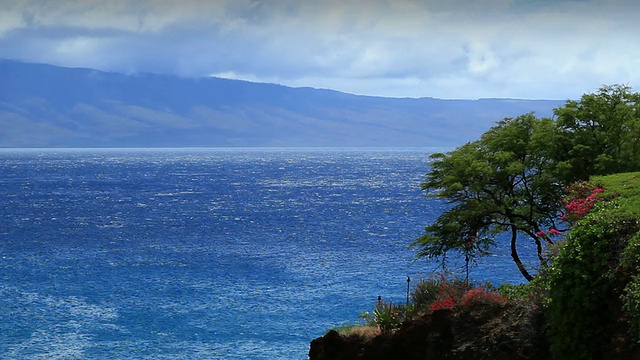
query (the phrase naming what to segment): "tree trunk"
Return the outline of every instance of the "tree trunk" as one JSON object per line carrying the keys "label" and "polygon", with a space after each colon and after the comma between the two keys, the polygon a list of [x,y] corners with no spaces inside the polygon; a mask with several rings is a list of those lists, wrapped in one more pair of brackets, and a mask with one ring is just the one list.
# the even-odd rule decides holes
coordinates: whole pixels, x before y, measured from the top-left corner
{"label": "tree trunk", "polygon": [[517,237],[517,230],[515,226],[511,226],[511,230],[512,234],[511,239],[511,255],[519,270],[528,282],[533,280],[533,276],[531,276],[522,263],[520,259],[518,254],[516,245]]}
{"label": "tree trunk", "polygon": [[[541,265],[544,266],[546,265],[546,260],[543,255],[543,252],[542,243],[538,237],[535,237],[534,239],[536,246],[537,251],[537,255]],[[512,246],[512,250],[513,252],[513,248]]]}

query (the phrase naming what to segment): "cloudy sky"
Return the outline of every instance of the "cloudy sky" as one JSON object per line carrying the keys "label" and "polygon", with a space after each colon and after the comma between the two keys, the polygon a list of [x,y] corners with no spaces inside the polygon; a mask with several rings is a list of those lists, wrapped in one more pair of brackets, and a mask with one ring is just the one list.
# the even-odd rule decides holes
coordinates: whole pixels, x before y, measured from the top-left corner
{"label": "cloudy sky", "polygon": [[357,94],[396,97],[478,98],[491,97],[564,99],[576,98],[605,84],[626,84],[640,90],[640,1],[633,0],[237,0],[0,0],[0,58],[129,73],[152,72],[190,76],[217,76],[288,85],[327,88]]}

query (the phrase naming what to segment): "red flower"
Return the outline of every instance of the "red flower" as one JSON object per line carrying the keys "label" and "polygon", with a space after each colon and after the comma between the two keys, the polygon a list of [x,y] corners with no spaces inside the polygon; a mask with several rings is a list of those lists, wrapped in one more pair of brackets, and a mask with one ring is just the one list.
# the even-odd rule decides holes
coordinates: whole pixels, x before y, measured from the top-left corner
{"label": "red flower", "polygon": [[429,308],[430,311],[434,311],[444,309],[451,309],[455,306],[455,302],[453,298],[443,298],[445,299],[440,299],[431,304]]}
{"label": "red flower", "polygon": [[473,289],[469,290],[463,297],[462,301],[464,306],[469,306],[475,303],[503,303],[507,301],[506,299],[495,293],[489,291],[483,287]]}

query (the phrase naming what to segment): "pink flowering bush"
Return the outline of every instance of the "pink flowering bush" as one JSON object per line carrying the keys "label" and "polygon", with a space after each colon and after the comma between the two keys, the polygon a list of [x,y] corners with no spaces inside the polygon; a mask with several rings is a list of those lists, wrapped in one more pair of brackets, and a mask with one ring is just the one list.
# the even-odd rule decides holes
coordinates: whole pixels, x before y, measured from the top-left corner
{"label": "pink flowering bush", "polygon": [[562,217],[562,220],[566,220],[571,222],[575,222],[585,217],[598,201],[603,201],[599,194],[605,193],[605,189],[599,186],[593,188],[585,197],[585,184],[581,183],[573,186],[569,189],[570,197],[567,201],[567,205],[565,207],[567,211],[566,215]]}

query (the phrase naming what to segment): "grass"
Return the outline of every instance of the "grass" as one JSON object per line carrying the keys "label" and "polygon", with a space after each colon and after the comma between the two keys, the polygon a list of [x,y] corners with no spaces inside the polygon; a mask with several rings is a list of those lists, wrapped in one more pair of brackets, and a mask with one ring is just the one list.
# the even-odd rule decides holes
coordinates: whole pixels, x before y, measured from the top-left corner
{"label": "grass", "polygon": [[365,338],[372,338],[380,334],[380,330],[378,326],[374,324],[357,324],[353,325],[345,325],[334,328],[333,330],[337,331],[341,335],[345,336],[356,335]]}
{"label": "grass", "polygon": [[596,184],[601,184],[607,192],[604,194],[617,194],[622,208],[626,212],[636,215],[640,215],[640,172],[634,172],[632,173],[624,173],[602,176],[593,177],[590,182]]}

